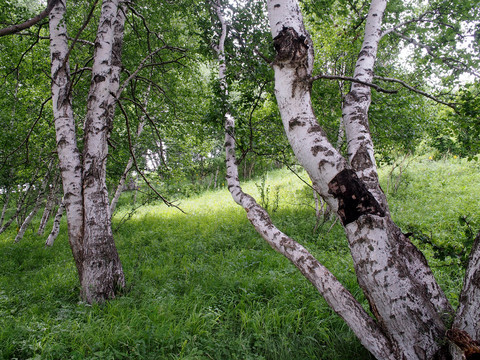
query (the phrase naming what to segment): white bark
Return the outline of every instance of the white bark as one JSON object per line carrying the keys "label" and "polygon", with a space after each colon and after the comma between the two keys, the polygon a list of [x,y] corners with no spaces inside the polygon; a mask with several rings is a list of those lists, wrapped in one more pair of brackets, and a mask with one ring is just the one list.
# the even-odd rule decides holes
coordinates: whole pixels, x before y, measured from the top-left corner
{"label": "white bark", "polygon": [[111,226],[111,217],[106,184],[106,163],[108,152],[107,140],[112,126],[113,114],[113,106],[111,93],[115,93],[119,83],[119,78],[115,76],[115,65],[112,69],[113,55],[115,45],[115,30],[117,26],[118,0],[103,0],[95,44],[95,50],[92,68],[92,79],[89,93],[85,126],[83,161],[83,176],[84,186],[83,190],[84,214],[84,263],[82,289],[82,296],[88,303],[100,301],[114,297],[117,288],[123,288],[125,284],[123,272],[113,238]]}
{"label": "white bark", "polygon": [[[234,200],[246,210],[247,217],[260,235],[277,251],[289,259],[302,273],[320,293],[335,312],[344,319],[349,326],[359,337],[363,345],[378,358],[395,360],[394,348],[379,326],[365,311],[360,304],[337,279],[302,246],[276,228],[273,224],[267,212],[249,195],[243,192],[239,182],[237,165],[235,153],[235,141],[233,137],[235,126],[234,118],[228,112],[225,116],[225,136],[227,180],[229,190]],[[219,64],[219,78],[222,90],[227,94],[227,87],[225,79],[226,67],[225,63],[224,44],[226,33],[226,23],[219,4],[217,1],[216,11],[222,26],[222,32],[217,49]]]}
{"label": "white bark", "polygon": [[49,194],[47,198],[46,204],[42,216],[37,233],[40,236],[42,236],[45,230],[46,225],[51,215],[53,209],[57,201],[56,192],[57,194],[58,188],[58,175],[55,180],[50,189]]}
{"label": "white bark", "polygon": [[9,189],[7,189],[7,193],[5,195],[4,206],[3,204],[2,212],[0,218],[0,227],[2,226],[5,218],[6,211],[7,211],[10,198],[11,190]]}
{"label": "white bark", "polygon": [[23,239],[23,237],[27,229],[34,217],[38,211],[40,206],[40,202],[37,201],[34,206],[34,207],[31,211],[27,216],[20,227],[14,240],[15,244],[16,243]]}
{"label": "white bark", "polygon": [[[386,202],[382,201],[383,193],[375,193],[376,173],[374,161],[353,169],[329,143],[317,122],[311,105],[309,80],[311,76],[313,60],[313,48],[309,35],[304,28],[302,17],[297,2],[293,0],[270,0],[267,5],[277,56],[273,65],[275,72],[275,90],[280,112],[287,136],[297,158],[309,174],[315,188],[340,217],[345,227],[359,283],[363,290],[379,323],[392,341],[399,358],[418,359],[432,358],[438,351],[446,330],[441,316],[452,311],[446,298],[436,282],[423,256],[409,241],[389,218]],[[354,116],[344,124],[351,127],[348,134],[349,152],[355,150],[352,160],[361,148],[363,153],[373,157],[373,145],[370,150],[367,121],[358,125]],[[379,32],[385,0],[373,0],[369,16],[366,33],[368,39],[371,33]],[[367,115],[370,98],[369,93],[358,97],[351,97],[351,105],[356,106]],[[374,176],[373,187],[361,180]],[[360,339],[368,334],[368,329],[358,335]],[[366,62],[372,60],[372,56],[365,58]]]}
{"label": "white bark", "polygon": [[83,211],[82,184],[82,166],[80,153],[77,146],[75,123],[73,115],[69,64],[66,60],[68,49],[67,31],[64,20],[66,9],[66,1],[59,1],[51,11],[49,16],[52,87],[52,98],[59,163],[63,186],[65,207],[67,218],[69,241],[75,261],[81,282],[83,275]]}
{"label": "white bark", "polygon": [[[18,200],[16,209],[15,214],[10,217],[3,225],[0,229],[0,234],[4,232],[13,222],[19,215],[28,196],[31,191],[32,187],[30,183],[26,188],[21,191],[22,194],[20,195]],[[39,171],[38,169],[33,177],[32,182],[33,183],[37,176]]]}
{"label": "white bark", "polygon": [[[346,95],[342,109],[343,121],[345,125],[345,130],[347,138],[347,149],[349,161],[352,167],[356,172],[358,177],[367,185],[367,187],[384,209],[388,209],[386,198],[379,185],[373,143],[370,133],[368,119],[368,113],[371,102],[371,87],[357,83],[352,83],[350,92]],[[373,83],[374,68],[379,42],[381,38],[381,28],[383,16],[386,6],[388,0],[372,0],[366,22],[364,40],[356,64],[353,77],[358,80],[368,83]]]}
{"label": "white bark", "polygon": [[459,306],[455,317],[453,326],[465,331],[476,341],[480,341],[480,259],[480,232],[476,238],[472,249],[467,268],[464,279],[464,283],[459,300]]}
{"label": "white bark", "polygon": [[36,198],[33,208],[27,216],[20,227],[14,240],[15,243],[19,242],[24,236],[26,230],[35,216],[39,209],[44,197],[46,188],[49,181],[50,172],[53,164],[53,160],[51,160],[48,166],[48,169],[45,175]]}
{"label": "white bark", "polygon": [[51,247],[56,239],[59,233],[60,227],[60,222],[64,212],[65,208],[65,205],[63,197],[62,199],[54,219],[52,230],[47,239],[45,245]]}

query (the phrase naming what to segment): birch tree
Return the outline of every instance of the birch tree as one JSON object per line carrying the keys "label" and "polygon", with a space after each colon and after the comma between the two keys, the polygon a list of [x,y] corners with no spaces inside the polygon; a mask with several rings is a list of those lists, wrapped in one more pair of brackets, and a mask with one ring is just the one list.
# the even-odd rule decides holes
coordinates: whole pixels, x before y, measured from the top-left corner
{"label": "birch tree", "polygon": [[91,82],[87,106],[87,117],[85,122],[83,155],[78,147],[72,104],[72,87],[68,62],[69,51],[65,21],[66,2],[60,0],[50,12],[50,44],[52,67],[52,94],[58,154],[62,178],[70,244],[77,268],[82,290],[82,298],[89,303],[101,301],[114,297],[117,290],[123,288],[125,281],[119,257],[113,239],[106,181],[107,140],[112,126],[113,109],[113,100],[110,94],[115,94],[119,84],[119,72],[114,70],[118,65],[121,47],[115,40],[122,36],[124,19],[123,10],[116,1],[105,0],[102,5],[93,60]]}
{"label": "birch tree", "polygon": [[[342,285],[303,247],[274,226],[265,210],[260,207],[251,196],[243,192],[239,184],[237,164],[235,156],[234,119],[229,112],[225,112],[225,142],[227,157],[227,179],[233,199],[247,211],[247,217],[262,237],[276,250],[288,258],[317,289],[334,311],[341,316],[367,349],[378,359],[429,359],[472,358],[480,353],[478,345],[478,285],[475,280],[478,272],[478,239],[473,249],[458,310],[453,309],[434,277],[423,254],[413,245],[391,218],[386,198],[379,184],[372,140],[368,122],[368,114],[371,101],[371,90],[379,43],[382,37],[382,21],[387,4],[387,0],[372,0],[365,24],[364,38],[354,71],[351,88],[345,99],[342,110],[346,133],[348,158],[344,158],[328,140],[315,115],[311,99],[311,89],[313,81],[314,55],[313,43],[304,25],[300,8],[296,0],[268,0],[268,14],[276,57],[272,64],[275,75],[275,93],[286,135],[297,159],[310,176],[315,190],[338,216],[345,229],[358,281],[369,303],[372,315],[368,315]],[[226,35],[226,23],[218,2],[214,7],[223,29],[217,50],[221,88],[226,94],[224,48],[222,44]]]}

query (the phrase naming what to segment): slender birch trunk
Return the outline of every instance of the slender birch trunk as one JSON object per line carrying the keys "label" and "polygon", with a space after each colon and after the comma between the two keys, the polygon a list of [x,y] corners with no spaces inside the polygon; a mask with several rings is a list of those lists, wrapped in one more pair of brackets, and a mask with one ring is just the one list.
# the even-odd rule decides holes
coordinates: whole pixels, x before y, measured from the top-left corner
{"label": "slender birch trunk", "polygon": [[40,207],[40,203],[41,202],[37,201],[34,206],[34,207],[31,211],[27,216],[20,227],[14,240],[15,243],[17,243],[21,240],[22,240],[25,233],[27,229]]}
{"label": "slender birch trunk", "polygon": [[46,188],[49,181],[49,177],[53,161],[50,161],[47,172],[43,180],[36,198],[33,208],[27,216],[20,227],[14,240],[15,243],[19,242],[23,237],[28,227],[36,214],[37,213],[44,198]]}
{"label": "slender birch trunk", "polygon": [[56,239],[59,233],[60,227],[60,222],[64,212],[65,208],[65,203],[63,197],[59,206],[56,214],[54,220],[52,229],[46,241],[45,246],[47,246],[51,247]]}
{"label": "slender birch trunk", "polygon": [[115,32],[116,27],[119,26],[117,16],[119,15],[118,0],[104,0],[100,16],[92,68],[92,80],[88,97],[87,112],[84,133],[83,170],[83,181],[84,223],[89,225],[84,227],[84,261],[82,289],[82,296],[88,303],[100,301],[114,297],[117,289],[124,287],[125,281],[122,266],[115,245],[111,225],[111,218],[108,194],[106,184],[106,163],[108,152],[107,140],[112,127],[114,104],[111,93],[116,93],[115,86],[119,87],[119,77],[115,70],[117,46]]}
{"label": "slender birch trunk", "polygon": [[[2,227],[0,227],[0,234],[6,231],[11,224],[19,217],[19,215],[23,208],[23,206],[32,188],[31,184],[28,184],[27,188],[23,191],[17,202],[17,206],[14,214],[4,223]],[[34,174],[34,179],[35,179],[38,173],[38,169],[35,175]],[[32,182],[34,181],[33,179]]]}
{"label": "slender birch trunk", "polygon": [[67,218],[69,243],[72,251],[80,281],[83,284],[83,218],[84,214],[82,188],[82,168],[81,155],[77,145],[75,122],[73,114],[69,63],[66,58],[68,51],[67,29],[65,24],[66,0],[62,0],[57,2],[49,15],[51,68],[52,82],[52,99],[60,173],[62,177],[65,209]]}
{"label": "slender birch trunk", "polygon": [[57,199],[58,183],[59,179],[57,174],[54,182],[51,187],[49,193],[39,226],[37,233],[41,237],[44,233],[46,225],[51,215],[52,211],[55,206]]}
{"label": "slender birch trunk", "polygon": [[0,227],[2,227],[5,217],[7,211],[10,198],[11,193],[11,189],[7,189],[7,192],[5,196],[4,204],[2,210],[2,212],[0,218]]}

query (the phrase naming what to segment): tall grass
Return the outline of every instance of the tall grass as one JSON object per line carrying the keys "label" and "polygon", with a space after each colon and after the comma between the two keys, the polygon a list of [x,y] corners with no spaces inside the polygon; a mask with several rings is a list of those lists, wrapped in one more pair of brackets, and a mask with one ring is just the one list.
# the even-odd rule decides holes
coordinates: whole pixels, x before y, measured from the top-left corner
{"label": "tall grass", "polygon": [[[226,190],[219,190],[182,200],[179,205],[186,214],[159,204],[149,205],[139,210],[116,230],[115,237],[127,279],[127,288],[122,296],[103,305],[88,306],[80,301],[75,269],[64,229],[52,249],[44,249],[44,237],[38,237],[32,229],[19,244],[13,244],[14,231],[0,235],[0,358],[7,359],[366,359],[371,358],[344,323],[331,311],[317,292],[288,261],[268,247],[247,221],[243,210],[234,204]],[[478,164],[455,160],[432,162],[425,159],[413,163],[403,172],[401,186],[389,195],[391,210],[402,229],[413,232],[412,239],[424,250],[448,296],[455,304],[461,281],[461,259],[455,254],[468,245],[465,227],[457,218],[467,216],[472,228],[478,223]],[[355,296],[367,306],[357,284],[342,228],[337,224],[330,229],[332,222],[323,225],[317,233],[312,232],[316,222],[312,193],[299,179],[286,170],[268,173],[263,186],[261,179],[245,184],[246,190],[261,199],[261,187],[270,186],[270,205],[275,204],[274,193],[278,190],[278,207],[272,217],[280,228],[303,244],[338,277]],[[124,205],[115,216],[115,226],[130,209]],[[439,256],[438,251],[442,246],[453,251],[450,255]],[[389,169],[383,169],[381,182],[386,183]]]}

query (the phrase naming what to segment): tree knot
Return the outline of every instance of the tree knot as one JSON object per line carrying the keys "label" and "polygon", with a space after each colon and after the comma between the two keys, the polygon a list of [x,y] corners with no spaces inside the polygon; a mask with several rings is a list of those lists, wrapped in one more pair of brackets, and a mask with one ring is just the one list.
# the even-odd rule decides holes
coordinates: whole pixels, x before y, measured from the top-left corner
{"label": "tree knot", "polygon": [[306,42],[306,37],[302,35],[299,36],[296,30],[290,27],[284,27],[273,40],[275,49],[277,53],[275,63],[291,63],[294,65],[301,65],[306,64],[306,60],[308,53],[308,49],[309,47]]}

